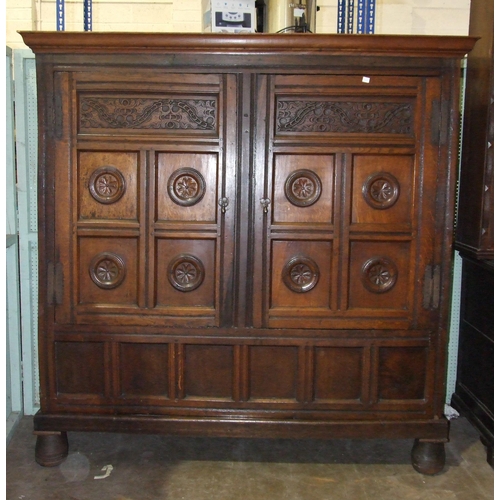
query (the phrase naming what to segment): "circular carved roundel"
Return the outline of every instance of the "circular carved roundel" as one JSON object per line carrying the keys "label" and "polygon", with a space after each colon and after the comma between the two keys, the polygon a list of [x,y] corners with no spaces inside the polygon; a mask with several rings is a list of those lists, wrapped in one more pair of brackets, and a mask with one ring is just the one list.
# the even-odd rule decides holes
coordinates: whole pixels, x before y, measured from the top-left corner
{"label": "circular carved roundel", "polygon": [[181,168],[172,173],[168,181],[168,193],[172,200],[177,204],[183,206],[192,206],[199,202],[203,197],[205,193],[206,187],[204,178],[198,171],[193,168]]}
{"label": "circular carved roundel", "polygon": [[319,281],[319,269],[317,264],[310,258],[303,256],[295,256],[287,262],[282,271],[282,279],[286,286],[292,291],[300,293],[307,292],[313,289]]}
{"label": "circular carved roundel", "polygon": [[103,167],[96,169],[92,174],[89,180],[89,190],[94,199],[99,202],[105,204],[111,204],[117,202],[123,195],[125,191],[125,180],[121,172],[116,168],[112,166],[103,166]]}
{"label": "circular carved roundel", "polygon": [[392,174],[385,172],[379,172],[369,176],[364,183],[362,190],[365,201],[371,206],[376,209],[386,209],[394,205],[398,199],[399,195],[399,184],[396,178]]}
{"label": "circular carved roundel", "polygon": [[170,262],[167,269],[168,279],[173,287],[180,291],[186,292],[194,290],[200,286],[204,280],[205,272],[202,262],[197,258],[188,254],[182,254],[173,258]]}
{"label": "circular carved roundel", "polygon": [[105,289],[112,289],[118,287],[123,282],[126,273],[124,260],[119,255],[109,252],[104,252],[95,256],[90,263],[89,272],[91,278],[98,287]]}
{"label": "circular carved roundel", "polygon": [[393,261],[385,257],[373,257],[364,263],[361,270],[363,285],[370,291],[376,293],[383,293],[388,291],[393,288],[397,280],[398,274],[397,268]]}
{"label": "circular carved roundel", "polygon": [[317,174],[310,170],[304,169],[303,169],[292,172],[285,181],[285,194],[288,200],[294,205],[300,207],[307,207],[313,205],[320,197],[322,188],[321,181]]}

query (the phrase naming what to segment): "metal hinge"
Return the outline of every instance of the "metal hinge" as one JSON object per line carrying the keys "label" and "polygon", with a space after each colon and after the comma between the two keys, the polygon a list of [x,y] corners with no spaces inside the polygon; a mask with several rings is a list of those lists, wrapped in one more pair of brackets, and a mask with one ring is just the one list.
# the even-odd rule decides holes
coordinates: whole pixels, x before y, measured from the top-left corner
{"label": "metal hinge", "polygon": [[63,303],[64,281],[63,268],[62,263],[59,262],[54,265],[54,262],[49,262],[47,266],[47,305],[59,305]]}
{"label": "metal hinge", "polygon": [[439,304],[440,291],[441,279],[441,265],[428,265],[425,270],[424,287],[424,292],[423,305],[424,309],[429,310],[434,310],[438,308]]}

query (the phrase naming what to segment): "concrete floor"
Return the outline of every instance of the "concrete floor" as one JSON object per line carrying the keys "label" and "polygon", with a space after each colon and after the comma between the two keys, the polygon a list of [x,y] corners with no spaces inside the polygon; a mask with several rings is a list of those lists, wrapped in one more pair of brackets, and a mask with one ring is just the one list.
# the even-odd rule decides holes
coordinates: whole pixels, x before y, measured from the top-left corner
{"label": "concrete floor", "polygon": [[[253,500],[489,500],[493,498],[493,469],[486,463],[486,452],[474,428],[463,418],[451,421],[451,442],[446,445],[447,464],[443,473],[435,476],[423,476],[414,471],[410,463],[411,440],[356,440],[308,441],[178,438],[160,436],[69,432],[69,456],[62,465],[51,468],[40,467],[34,460],[35,437],[32,433],[32,417],[23,417],[7,449],[6,462],[6,500]],[[111,474],[102,480],[93,477],[105,474],[101,469],[108,464],[113,466]]]}

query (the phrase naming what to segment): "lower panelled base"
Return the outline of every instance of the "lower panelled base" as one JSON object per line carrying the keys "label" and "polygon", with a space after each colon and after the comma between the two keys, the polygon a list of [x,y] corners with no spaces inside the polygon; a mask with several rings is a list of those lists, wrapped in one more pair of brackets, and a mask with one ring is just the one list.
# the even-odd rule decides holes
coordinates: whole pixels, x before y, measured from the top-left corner
{"label": "lower panelled base", "polygon": [[196,418],[141,415],[127,415],[45,414],[38,412],[34,419],[35,434],[37,434],[36,459],[39,464],[47,466],[59,465],[67,456],[68,444],[66,435],[68,431],[82,431],[156,434],[190,437],[214,437],[284,439],[364,439],[372,438],[383,439],[416,439],[411,456],[413,466],[419,473],[433,475],[441,472],[445,464],[444,444],[448,441],[449,423],[445,418],[426,420],[392,421],[332,421],[310,420],[284,420],[232,418]]}

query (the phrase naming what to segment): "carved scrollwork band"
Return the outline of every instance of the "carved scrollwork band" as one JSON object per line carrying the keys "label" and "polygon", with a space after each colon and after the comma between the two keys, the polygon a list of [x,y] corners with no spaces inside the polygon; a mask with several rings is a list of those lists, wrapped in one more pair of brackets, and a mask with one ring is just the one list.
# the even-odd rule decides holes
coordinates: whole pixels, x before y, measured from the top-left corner
{"label": "carved scrollwork band", "polygon": [[361,276],[363,284],[370,292],[377,293],[385,293],[392,289],[396,283],[398,275],[398,271],[394,262],[390,259],[386,257],[372,257],[363,264],[361,271]]}
{"label": "carved scrollwork band", "polygon": [[321,181],[315,172],[307,169],[303,169],[292,172],[285,181],[285,194],[288,200],[294,205],[300,207],[307,207],[313,205],[320,198],[322,188]]}
{"label": "carved scrollwork band", "polygon": [[100,203],[105,204],[111,204],[116,202],[124,195],[126,188],[125,179],[121,172],[114,166],[104,166],[95,170],[90,177],[88,187],[93,198]]}
{"label": "carved scrollwork band", "polygon": [[372,133],[413,134],[414,106],[412,102],[372,102],[356,101],[294,100],[278,99],[277,108],[276,124],[278,132],[292,132],[311,133],[316,132],[325,133]]}
{"label": "carved scrollwork band", "polygon": [[298,255],[291,258],[285,265],[282,271],[282,280],[289,289],[295,292],[302,293],[312,290],[318,282],[320,274],[318,265],[311,259],[302,255]]}
{"label": "carved scrollwork band", "polygon": [[154,129],[216,131],[217,118],[217,100],[212,98],[208,99],[176,99],[156,97],[120,97],[80,96],[80,129],[100,128],[127,129]]}
{"label": "carved scrollwork band", "polygon": [[176,289],[183,292],[193,291],[201,285],[205,276],[205,270],[201,261],[195,256],[187,254],[180,254],[172,259],[169,264],[167,270],[168,278],[172,286]]}
{"label": "carved scrollwork band", "polygon": [[118,255],[111,252],[102,252],[95,256],[90,263],[89,270],[90,277],[97,286],[104,289],[112,289],[117,287],[122,283],[125,278],[126,272],[125,261]]}
{"label": "carved scrollwork band", "polygon": [[362,188],[362,192],[365,200],[370,206],[376,209],[386,209],[391,207],[398,201],[400,189],[398,180],[391,174],[386,172],[378,172],[369,176],[365,181]]}
{"label": "carved scrollwork band", "polygon": [[204,178],[198,171],[193,168],[181,168],[172,173],[168,181],[168,192],[171,199],[177,204],[183,206],[192,206],[199,202],[204,196],[206,188],[206,184]]}

